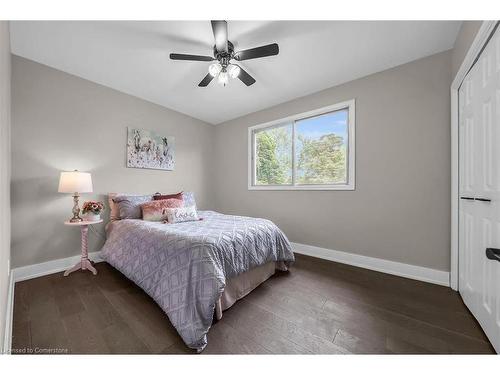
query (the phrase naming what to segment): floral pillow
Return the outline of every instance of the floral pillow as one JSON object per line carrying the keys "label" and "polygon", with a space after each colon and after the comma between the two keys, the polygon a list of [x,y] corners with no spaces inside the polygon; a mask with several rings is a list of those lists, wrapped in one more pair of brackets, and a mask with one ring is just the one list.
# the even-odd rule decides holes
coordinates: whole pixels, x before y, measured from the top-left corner
{"label": "floral pillow", "polygon": [[188,207],[170,208],[166,208],[166,216],[169,223],[178,223],[190,221],[196,221],[200,220],[197,213],[195,206],[186,206]]}
{"label": "floral pillow", "polygon": [[163,221],[168,220],[167,215],[168,209],[178,208],[183,207],[184,203],[182,199],[170,198],[172,199],[157,200],[141,204],[143,220],[150,221]]}

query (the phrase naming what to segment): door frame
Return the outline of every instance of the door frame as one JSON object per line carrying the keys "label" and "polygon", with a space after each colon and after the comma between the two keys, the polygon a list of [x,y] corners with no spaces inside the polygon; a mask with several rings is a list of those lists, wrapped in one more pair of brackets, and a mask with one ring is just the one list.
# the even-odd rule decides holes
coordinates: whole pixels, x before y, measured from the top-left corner
{"label": "door frame", "polygon": [[459,270],[459,222],[458,218],[459,210],[459,140],[458,134],[459,130],[459,96],[458,94],[460,86],[488,41],[498,21],[483,21],[483,22],[462,63],[450,87],[451,101],[451,254],[450,277],[450,285],[453,290],[458,290]]}

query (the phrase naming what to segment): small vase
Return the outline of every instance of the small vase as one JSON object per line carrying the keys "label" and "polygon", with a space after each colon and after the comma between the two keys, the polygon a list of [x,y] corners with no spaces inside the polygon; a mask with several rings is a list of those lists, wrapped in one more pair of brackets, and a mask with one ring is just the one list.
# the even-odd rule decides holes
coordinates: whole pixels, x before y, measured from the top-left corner
{"label": "small vase", "polygon": [[83,215],[83,220],[86,221],[96,221],[100,220],[100,214],[88,213],[87,213]]}

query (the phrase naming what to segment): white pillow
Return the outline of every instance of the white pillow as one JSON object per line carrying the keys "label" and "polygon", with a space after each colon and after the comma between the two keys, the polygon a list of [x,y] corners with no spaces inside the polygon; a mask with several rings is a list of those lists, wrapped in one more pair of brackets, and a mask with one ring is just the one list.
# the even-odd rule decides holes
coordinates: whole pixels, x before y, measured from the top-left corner
{"label": "white pillow", "polygon": [[165,209],[166,213],[167,219],[169,223],[177,223],[191,221],[198,221],[199,219],[195,206],[187,206],[189,207],[169,208]]}

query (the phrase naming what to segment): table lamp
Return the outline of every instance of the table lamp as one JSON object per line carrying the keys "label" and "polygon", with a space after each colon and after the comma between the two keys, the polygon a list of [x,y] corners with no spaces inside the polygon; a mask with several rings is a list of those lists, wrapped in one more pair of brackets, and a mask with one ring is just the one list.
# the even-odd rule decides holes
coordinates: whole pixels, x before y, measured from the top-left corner
{"label": "table lamp", "polygon": [[63,193],[73,193],[74,206],[72,210],[73,216],[70,220],[70,222],[80,222],[83,220],[80,216],[80,211],[78,197],[79,199],[79,193],[88,193],[93,191],[92,184],[91,174],[86,172],[80,172],[76,170],[71,172],[61,172],[60,177],[59,183],[58,192]]}

